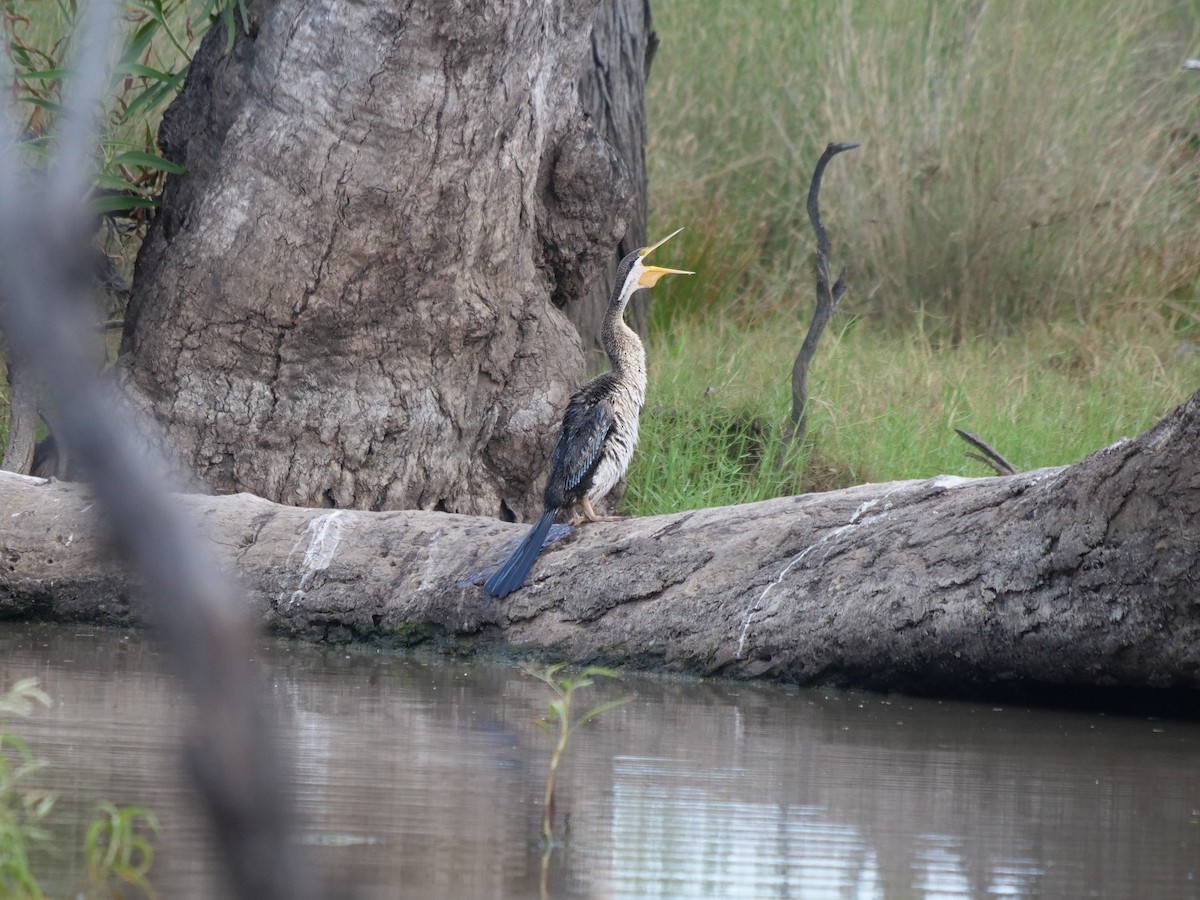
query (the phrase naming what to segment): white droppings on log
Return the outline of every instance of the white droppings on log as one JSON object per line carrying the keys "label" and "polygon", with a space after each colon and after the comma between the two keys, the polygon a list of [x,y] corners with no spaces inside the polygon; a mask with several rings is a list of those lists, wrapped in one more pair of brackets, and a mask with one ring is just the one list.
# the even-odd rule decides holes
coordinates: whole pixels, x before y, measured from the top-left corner
{"label": "white droppings on log", "polygon": [[311,521],[306,529],[306,534],[312,533],[313,537],[305,554],[304,565],[313,572],[327,569],[341,541],[341,533],[343,525],[343,512],[339,510],[321,516]]}
{"label": "white droppings on log", "polygon": [[[789,571],[819,547],[832,543],[842,535],[862,527],[885,519],[891,508],[888,498],[900,487],[896,487],[881,497],[869,500],[861,504],[852,515],[848,523],[833,529],[795,555],[772,581],[767,584],[756,600],[746,616],[739,639],[735,659],[740,660],[744,659],[744,648],[754,616],[763,609],[763,602],[772,589],[782,581]],[[861,518],[866,512],[879,504],[883,504],[883,510],[878,514]],[[826,558],[830,548],[826,548],[826,554]]]}
{"label": "white droppings on log", "polygon": [[425,564],[422,570],[419,590],[427,590],[435,585],[438,572],[438,566],[435,560],[433,549],[436,544],[443,534],[443,529],[437,529],[429,538]]}
{"label": "white droppings on log", "polygon": [[45,485],[50,483],[50,479],[18,473],[5,470],[5,477],[14,479],[18,479],[22,482],[39,485]]}
{"label": "white droppings on log", "polygon": [[290,596],[290,602],[297,605],[303,598],[305,589],[315,574],[328,568],[341,542],[341,534],[343,526],[343,511],[339,510],[317,517],[309,522],[304,532],[297,541],[288,557],[289,563],[306,539],[309,538],[303,561],[304,570],[297,587]]}

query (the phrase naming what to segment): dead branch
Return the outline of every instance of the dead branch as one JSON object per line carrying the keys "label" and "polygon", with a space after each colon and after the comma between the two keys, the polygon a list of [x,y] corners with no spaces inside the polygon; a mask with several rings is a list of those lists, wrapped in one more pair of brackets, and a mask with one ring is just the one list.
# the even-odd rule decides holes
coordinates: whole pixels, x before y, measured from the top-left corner
{"label": "dead branch", "polygon": [[975,433],[955,428],[956,434],[963,440],[981,452],[975,453],[968,451],[963,455],[988,465],[999,475],[1009,475],[1016,474],[1016,468],[992,447]]}
{"label": "dead branch", "polygon": [[831,159],[837,154],[858,147],[858,143],[830,143],[819,159],[813,174],[807,200],[807,212],[816,236],[815,278],[817,302],[811,324],[792,368],[792,407],[786,437],[789,443],[797,444],[803,439],[807,426],[807,383],[808,369],[823,331],[845,291],[845,268],[831,286],[829,272],[829,257],[830,245],[826,231],[820,220],[819,205],[819,193],[824,170]]}

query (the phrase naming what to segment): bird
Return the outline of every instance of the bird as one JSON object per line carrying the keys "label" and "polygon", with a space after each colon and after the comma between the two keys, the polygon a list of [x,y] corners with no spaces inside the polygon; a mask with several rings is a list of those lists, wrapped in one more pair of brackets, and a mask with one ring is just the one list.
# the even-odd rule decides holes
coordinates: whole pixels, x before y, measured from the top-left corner
{"label": "bird", "polygon": [[625,474],[637,443],[640,413],[645,400],[647,377],[645,350],[639,336],[624,322],[624,313],[634,292],[654,286],[661,277],[672,274],[689,275],[693,272],[646,264],[647,255],[681,232],[681,228],[656,243],[628,254],[620,263],[602,328],[602,342],[612,368],[581,387],[568,401],[551,459],[550,471],[543,498],[543,512],[514,552],[485,582],[485,589],[491,597],[502,598],[521,587],[541,550],[550,528],[559,515],[578,509],[583,515],[569,524],[603,521],[592,504],[607,495]]}

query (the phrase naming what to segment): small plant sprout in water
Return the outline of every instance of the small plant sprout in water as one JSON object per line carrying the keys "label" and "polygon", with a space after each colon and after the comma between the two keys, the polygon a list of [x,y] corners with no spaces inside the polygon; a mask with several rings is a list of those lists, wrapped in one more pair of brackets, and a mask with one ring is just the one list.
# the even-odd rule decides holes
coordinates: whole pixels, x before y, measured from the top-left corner
{"label": "small plant sprout in water", "polygon": [[573,696],[576,691],[593,685],[596,677],[618,678],[614,670],[597,666],[587,667],[574,676],[559,675],[566,667],[566,663],[557,663],[540,671],[527,666],[521,668],[523,672],[545,683],[555,693],[555,698],[550,701],[547,716],[533,720],[554,743],[546,783],[543,803],[542,836],[547,851],[553,847],[554,795],[558,768],[570,737],[578,727],[606,712],[630,702],[633,698],[626,696],[595,705],[572,721],[571,712]]}
{"label": "small plant sprout in water", "polygon": [[88,828],[85,845],[89,891],[87,896],[103,898],[126,896],[113,885],[114,880],[136,888],[148,899],[158,897],[147,878],[154,857],[153,848],[143,832],[146,828],[155,833],[160,828],[153,813],[141,807],[117,807],[107,802],[101,802],[97,816]]}

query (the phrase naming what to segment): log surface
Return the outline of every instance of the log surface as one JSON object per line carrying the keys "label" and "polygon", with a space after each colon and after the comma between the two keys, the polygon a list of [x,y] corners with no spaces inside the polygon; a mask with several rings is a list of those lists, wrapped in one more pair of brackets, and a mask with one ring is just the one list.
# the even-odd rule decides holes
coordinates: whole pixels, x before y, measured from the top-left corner
{"label": "log surface", "polygon": [[[273,630],[319,639],[385,639],[407,644],[439,636],[545,649],[557,656],[690,672],[962,695],[1005,684],[1200,688],[1200,403],[1198,393],[1146,434],[1103,449],[1072,466],[976,480],[948,477],[886,484],[567,529],[540,557],[526,586],[503,601],[490,601],[479,586],[527,527],[486,518],[422,511],[378,512],[292,508],[247,495],[181,495],[239,577],[258,617]],[[104,555],[86,488],[0,472],[0,616],[123,624],[138,620],[121,567]]]}

